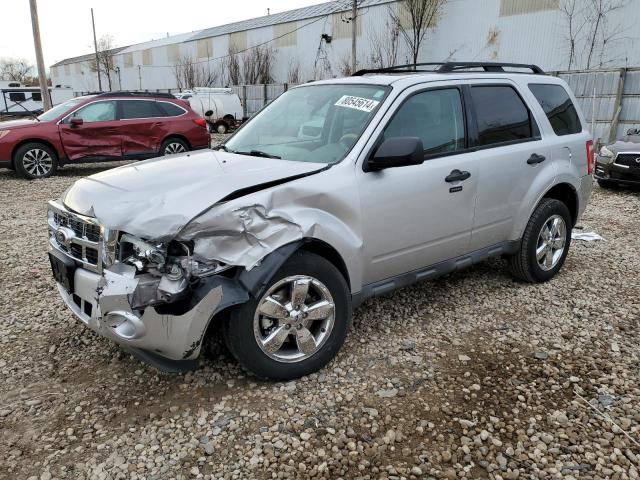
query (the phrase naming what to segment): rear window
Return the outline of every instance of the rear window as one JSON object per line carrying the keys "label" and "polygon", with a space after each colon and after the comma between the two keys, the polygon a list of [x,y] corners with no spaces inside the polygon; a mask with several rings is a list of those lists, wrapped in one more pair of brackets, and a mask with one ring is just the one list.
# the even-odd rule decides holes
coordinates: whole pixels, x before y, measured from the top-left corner
{"label": "rear window", "polygon": [[155,101],[143,100],[120,100],[119,102],[121,110],[120,117],[122,119],[150,118],[163,116],[157,107]]}
{"label": "rear window", "polygon": [[172,103],[168,102],[157,102],[157,105],[161,111],[164,116],[171,117],[179,116],[185,113],[185,110]]}
{"label": "rear window", "polygon": [[21,102],[26,100],[26,98],[25,93],[21,92],[10,92],[9,95],[9,99],[14,102]]}
{"label": "rear window", "polygon": [[42,97],[40,92],[33,92],[32,95],[32,100],[35,101],[39,102],[42,101]]}
{"label": "rear window", "polygon": [[516,91],[511,86],[492,85],[488,86],[473,86],[471,92],[477,118],[478,134],[478,144],[484,146],[511,142],[524,141],[532,138],[537,135],[537,128],[532,120],[528,109]]}
{"label": "rear window", "polygon": [[529,88],[536,98],[547,116],[555,133],[560,136],[579,133],[583,130],[575,107],[566,91],[561,85],[545,84],[529,84]]}

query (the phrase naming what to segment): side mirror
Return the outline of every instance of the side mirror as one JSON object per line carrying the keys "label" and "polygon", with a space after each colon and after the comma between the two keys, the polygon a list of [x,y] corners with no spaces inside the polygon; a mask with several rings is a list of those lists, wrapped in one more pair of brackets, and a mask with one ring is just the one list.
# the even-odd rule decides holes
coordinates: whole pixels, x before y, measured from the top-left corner
{"label": "side mirror", "polygon": [[69,122],[72,128],[73,127],[77,127],[83,125],[83,119],[78,117],[72,117]]}
{"label": "side mirror", "polygon": [[369,159],[365,162],[364,171],[377,171],[390,168],[422,164],[424,161],[424,147],[421,139],[417,137],[396,137],[385,140]]}

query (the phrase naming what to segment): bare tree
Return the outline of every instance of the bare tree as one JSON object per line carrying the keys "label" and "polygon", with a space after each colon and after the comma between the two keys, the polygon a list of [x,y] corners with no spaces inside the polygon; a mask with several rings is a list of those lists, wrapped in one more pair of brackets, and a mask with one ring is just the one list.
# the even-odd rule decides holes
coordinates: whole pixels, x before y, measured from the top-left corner
{"label": "bare tree", "polygon": [[369,42],[371,50],[370,57],[370,62],[373,67],[378,68],[384,68],[394,66],[397,62],[400,33],[398,23],[391,18],[388,18],[382,31],[369,31]]}
{"label": "bare tree", "polygon": [[288,83],[295,84],[300,83],[301,79],[301,71],[300,62],[297,57],[292,57],[289,61],[289,65],[288,69],[287,78]]}
{"label": "bare tree", "polygon": [[232,85],[242,85],[242,79],[241,60],[240,55],[236,46],[232,44],[229,48],[227,56],[223,61],[225,70],[227,75],[226,81],[224,83]]}
{"label": "bare tree", "polygon": [[[622,8],[627,4],[627,0],[589,0],[587,7],[587,18],[591,28],[588,34],[586,68],[591,68],[597,49],[600,48],[600,62],[602,65],[606,52],[606,48],[611,44],[611,40],[620,34],[622,27],[619,25],[611,31],[609,23],[609,17],[611,13]],[[612,31],[614,34],[607,34]]]}
{"label": "bare tree", "polygon": [[391,17],[408,46],[411,52],[413,63],[417,63],[420,49],[428,31],[434,28],[442,15],[447,0],[401,0],[397,4],[395,9],[390,10]]}
{"label": "bare tree", "polygon": [[23,84],[27,84],[32,81],[31,73],[33,69],[33,65],[29,63],[26,59],[6,58],[2,58],[0,61],[0,78],[4,80],[15,81]]}
{"label": "bare tree", "polygon": [[206,66],[198,62],[188,55],[181,56],[173,67],[174,75],[178,89],[192,89],[198,87],[211,87],[216,85],[220,74],[215,70],[211,70],[208,65]]}
{"label": "bare tree", "polygon": [[587,23],[584,13],[585,13],[584,0],[562,0],[560,7],[560,11],[564,19],[566,40],[569,52],[568,64],[567,69],[570,70],[577,61],[577,46],[582,37],[582,32]]}
{"label": "bare tree", "polygon": [[109,91],[112,91],[112,75],[115,71],[114,58],[114,37],[110,35],[103,35],[97,42],[97,65],[96,60],[90,61],[90,71],[99,73],[98,75],[104,74],[107,79]]}
{"label": "bare tree", "polygon": [[244,52],[242,59],[243,64],[242,67],[244,84],[267,84],[273,82],[273,69],[275,62],[275,51],[270,45],[261,45],[249,49]]}

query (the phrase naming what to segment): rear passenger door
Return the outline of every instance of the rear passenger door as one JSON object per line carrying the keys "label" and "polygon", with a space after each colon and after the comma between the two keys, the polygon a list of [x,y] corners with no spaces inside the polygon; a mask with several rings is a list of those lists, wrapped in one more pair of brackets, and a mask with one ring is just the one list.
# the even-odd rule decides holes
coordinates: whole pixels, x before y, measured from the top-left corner
{"label": "rear passenger door", "polygon": [[471,83],[466,90],[474,122],[471,135],[479,171],[477,186],[477,196],[470,249],[475,250],[519,238],[521,232],[517,232],[520,217],[529,215],[531,207],[537,202],[538,196],[552,184],[555,174],[555,169],[551,156],[551,150],[542,140],[537,121],[515,85],[509,82],[498,83],[488,81]]}
{"label": "rear passenger door", "polygon": [[122,143],[123,155],[127,158],[145,158],[156,156],[166,132],[166,121],[164,114],[156,104],[156,100],[137,99],[118,100],[118,108],[120,123],[119,130],[122,137]]}

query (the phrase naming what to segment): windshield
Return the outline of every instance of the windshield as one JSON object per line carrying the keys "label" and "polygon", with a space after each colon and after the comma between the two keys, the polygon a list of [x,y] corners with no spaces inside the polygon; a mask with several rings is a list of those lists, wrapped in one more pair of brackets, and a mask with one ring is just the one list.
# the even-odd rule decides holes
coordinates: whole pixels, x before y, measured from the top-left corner
{"label": "windshield", "polygon": [[286,160],[326,163],[334,163],[342,160],[357,140],[379,107],[387,92],[388,87],[336,84],[327,85],[310,85],[289,90],[276,99],[233,136],[224,146],[227,151],[263,157],[280,158]]}
{"label": "windshield", "polygon": [[41,121],[51,121],[57,118],[71,108],[86,100],[88,97],[78,97],[67,101],[54,107],[37,117]]}

